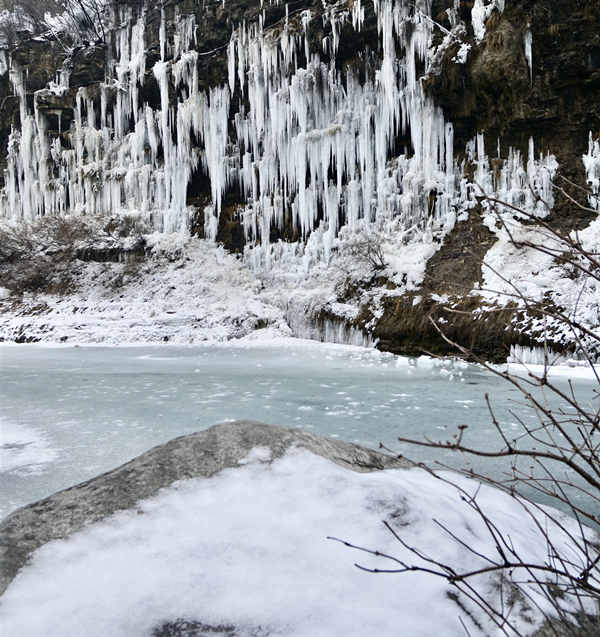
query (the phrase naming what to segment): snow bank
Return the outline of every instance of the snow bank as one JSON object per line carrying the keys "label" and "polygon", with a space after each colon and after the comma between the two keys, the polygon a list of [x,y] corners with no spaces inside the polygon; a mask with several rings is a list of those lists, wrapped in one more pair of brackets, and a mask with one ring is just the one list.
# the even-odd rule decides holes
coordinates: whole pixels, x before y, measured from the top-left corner
{"label": "snow bank", "polygon": [[[525,302],[550,301],[570,319],[594,331],[600,326],[600,285],[597,280],[598,275],[583,258],[581,264],[592,271],[592,275],[584,274],[571,265],[562,263],[554,257],[569,249],[566,243],[542,227],[526,225],[509,216],[504,219],[505,227],[496,231],[498,239],[485,255],[482,268],[483,280],[481,288],[472,292],[492,303],[502,305],[513,303],[524,308]],[[573,333],[566,321],[543,317],[529,320],[529,330],[537,332],[540,339],[545,335],[553,341],[567,345],[573,344]],[[589,226],[578,232],[572,232],[571,239],[580,241],[582,248],[593,254],[600,239],[600,219],[595,219]],[[595,344],[583,334],[583,342],[592,348]]]}
{"label": "snow bank", "polygon": [[141,264],[81,262],[76,260],[74,267],[74,289],[67,295],[36,294],[24,295],[22,304],[15,311],[10,298],[0,301],[0,332],[8,339],[13,339],[24,333],[28,338],[75,343],[96,343],[119,344],[135,342],[155,342],[188,343],[225,340],[245,336],[257,328],[269,326],[281,336],[290,333],[281,310],[258,297],[262,285],[240,260],[214,243],[178,235],[157,235],[147,237],[153,254]]}

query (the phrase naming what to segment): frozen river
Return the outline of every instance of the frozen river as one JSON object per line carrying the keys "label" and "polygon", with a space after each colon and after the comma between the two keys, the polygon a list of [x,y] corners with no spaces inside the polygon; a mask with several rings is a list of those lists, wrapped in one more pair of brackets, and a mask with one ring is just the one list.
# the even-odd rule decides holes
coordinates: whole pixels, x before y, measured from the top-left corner
{"label": "frozen river", "polygon": [[[521,405],[516,390],[475,366],[450,363],[438,364],[428,360],[411,361],[365,349],[288,340],[280,343],[193,347],[158,346],[144,347],[84,347],[0,346],[0,517],[17,507],[94,476],[176,436],[197,431],[227,420],[246,419],[297,427],[374,447],[382,442],[416,460],[433,460],[432,451],[402,447],[395,441],[398,436],[450,439],[459,424],[468,424],[471,446],[489,446],[494,434],[483,396],[489,391],[499,418],[518,431],[507,409],[516,409],[525,420],[536,417]],[[577,386],[584,399],[592,398],[593,383],[579,380]],[[457,461],[450,452],[442,452],[436,458],[453,465]]]}

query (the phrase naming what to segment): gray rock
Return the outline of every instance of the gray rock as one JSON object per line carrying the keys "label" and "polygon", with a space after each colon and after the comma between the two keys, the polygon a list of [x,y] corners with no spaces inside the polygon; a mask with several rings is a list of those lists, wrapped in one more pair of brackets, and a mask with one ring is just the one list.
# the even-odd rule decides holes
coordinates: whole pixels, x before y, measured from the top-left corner
{"label": "gray rock", "polygon": [[250,628],[238,628],[232,625],[212,625],[194,620],[189,620],[179,619],[171,622],[167,622],[153,630],[151,637],[269,637],[271,633],[261,628],[254,629]]}
{"label": "gray rock", "polygon": [[321,437],[307,432],[249,421],[238,421],[214,426],[204,431],[180,437],[150,450],[120,467],[13,512],[0,523],[0,596],[4,592],[17,573],[26,563],[32,553],[46,542],[63,538],[118,511],[134,507],[138,501],[154,495],[161,489],[181,480],[199,477],[211,477],[223,469],[236,466],[256,446],[269,447],[273,459],[280,457],[292,446],[298,446],[353,470],[361,472],[408,466],[405,461],[353,444]]}

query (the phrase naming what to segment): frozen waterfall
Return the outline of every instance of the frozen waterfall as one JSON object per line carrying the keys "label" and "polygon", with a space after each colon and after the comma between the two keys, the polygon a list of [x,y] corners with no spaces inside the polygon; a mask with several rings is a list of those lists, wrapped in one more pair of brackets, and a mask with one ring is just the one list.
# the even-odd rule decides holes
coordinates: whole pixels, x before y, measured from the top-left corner
{"label": "frozen waterfall", "polygon": [[[436,25],[429,15],[429,2],[408,3],[404,0],[374,0],[382,57],[379,68],[372,70],[366,62],[361,82],[357,71],[336,69],[334,61],[344,24],[360,31],[366,8],[357,0],[348,8],[327,4],[319,17],[329,33],[319,48],[310,43],[307,29],[317,17],[305,9],[266,29],[262,14],[255,23],[237,25],[227,48],[227,82],[206,92],[199,89],[195,15],[175,14],[175,30],[167,29],[164,7],[160,29],[160,60],[147,69],[147,16],[145,8],[135,15],[131,8],[120,8],[105,83],[77,90],[72,127],[61,135],[51,134],[40,100],[49,89],[63,95],[68,89],[68,72],[49,88],[37,93],[30,110],[26,97],[26,74],[9,59],[10,79],[19,99],[21,126],[10,135],[4,188],[0,195],[0,215],[17,222],[42,216],[72,214],[101,215],[129,214],[145,218],[158,232],[186,231],[193,209],[187,206],[187,188],[199,172],[210,179],[210,203],[204,211],[206,237],[215,239],[225,193],[238,189],[245,204],[239,212],[248,244],[246,255],[251,262],[268,266],[273,252],[269,244],[271,229],[290,227],[303,242],[314,234],[315,255],[328,262],[340,228],[358,229],[360,222],[380,223],[398,218],[403,227],[447,234],[463,210],[473,207],[482,191],[543,216],[552,202],[551,180],[557,168],[552,155],[535,157],[532,142],[526,163],[515,149],[491,171],[481,134],[465,151],[477,169],[472,182],[465,177],[465,164],[455,160],[453,126],[423,89],[419,73],[429,71],[434,56],[433,33]],[[502,10],[504,3],[477,1],[473,9],[473,26],[482,37],[486,17],[493,8]],[[150,76],[158,83],[160,104],[142,103],[142,87]],[[597,152],[593,146],[585,161],[593,184]],[[395,156],[399,139],[406,140],[406,149]]]}

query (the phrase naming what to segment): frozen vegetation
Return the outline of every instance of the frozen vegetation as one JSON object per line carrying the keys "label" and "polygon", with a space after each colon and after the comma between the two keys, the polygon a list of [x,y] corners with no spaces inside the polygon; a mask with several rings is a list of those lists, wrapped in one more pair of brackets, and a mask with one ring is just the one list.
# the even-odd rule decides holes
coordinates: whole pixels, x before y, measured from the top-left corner
{"label": "frozen vegetation", "polygon": [[150,257],[142,262],[87,262],[75,260],[54,273],[55,285],[67,286],[69,293],[65,295],[25,293],[17,311],[11,311],[11,297],[0,300],[7,310],[0,315],[0,324],[5,337],[14,340],[25,330],[29,336],[55,342],[103,342],[113,344],[166,341],[180,343],[227,340],[244,336],[256,329],[271,327],[279,334],[290,334],[282,310],[260,299],[260,281],[235,257],[213,242],[176,235],[157,234],[145,236],[145,245],[150,251]]}

